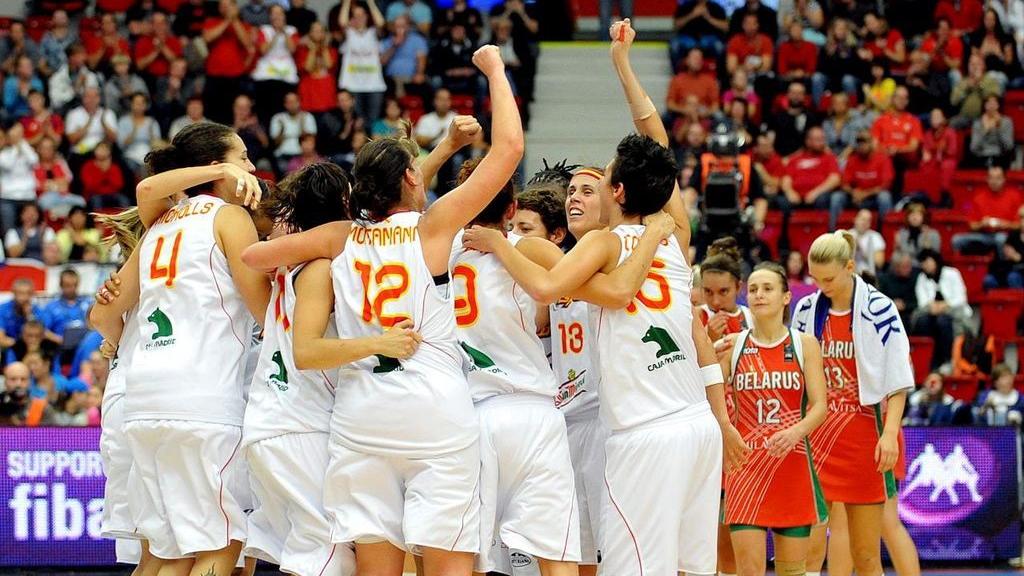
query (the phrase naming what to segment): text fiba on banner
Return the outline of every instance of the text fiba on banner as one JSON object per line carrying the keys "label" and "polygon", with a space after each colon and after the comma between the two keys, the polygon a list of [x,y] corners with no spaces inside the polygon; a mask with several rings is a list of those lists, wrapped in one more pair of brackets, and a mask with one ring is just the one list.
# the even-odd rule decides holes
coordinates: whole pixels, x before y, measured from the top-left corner
{"label": "text fiba on banner", "polygon": [[7,508],[12,514],[13,537],[17,541],[42,540],[78,540],[85,534],[94,539],[100,537],[104,500],[93,493],[83,494],[81,490],[69,490],[69,485],[87,479],[103,480],[102,462],[98,451],[10,451],[6,458],[6,478],[14,484]]}

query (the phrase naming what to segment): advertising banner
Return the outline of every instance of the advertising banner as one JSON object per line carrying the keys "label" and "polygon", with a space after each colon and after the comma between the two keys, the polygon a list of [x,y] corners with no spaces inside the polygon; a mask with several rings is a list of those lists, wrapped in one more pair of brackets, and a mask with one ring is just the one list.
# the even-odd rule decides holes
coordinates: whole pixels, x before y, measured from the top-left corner
{"label": "advertising banner", "polygon": [[[923,561],[987,561],[1020,557],[1021,525],[1020,520],[1018,434],[1015,428],[949,428],[905,428],[907,475],[900,489],[900,515],[917,545]],[[0,428],[0,461],[3,467],[0,485],[0,567],[39,566],[108,566],[114,563],[114,543],[99,537],[103,510],[104,476],[98,447],[100,431],[96,428]]]}
{"label": "advertising banner", "polygon": [[1018,433],[1014,427],[905,428],[907,474],[900,491],[900,514],[918,548],[921,560],[985,561],[1018,557],[1021,552],[1021,527],[1020,523]]}
{"label": "advertising banner", "polygon": [[105,481],[99,450],[100,428],[0,428],[0,461],[3,467],[0,486],[0,566],[101,566],[114,564],[114,541],[100,539]]}

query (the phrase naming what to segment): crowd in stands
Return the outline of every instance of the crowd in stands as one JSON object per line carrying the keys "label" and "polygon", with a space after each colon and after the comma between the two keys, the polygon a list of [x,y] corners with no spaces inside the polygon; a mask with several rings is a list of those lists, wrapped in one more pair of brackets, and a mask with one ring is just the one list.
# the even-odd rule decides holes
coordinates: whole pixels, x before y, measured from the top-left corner
{"label": "crowd in stands", "polygon": [[[92,213],[114,211],[134,204],[135,183],[145,175],[145,155],[191,123],[212,119],[235,127],[261,177],[272,180],[312,162],[329,160],[350,168],[358,149],[372,137],[395,134],[407,120],[425,154],[439,143],[456,113],[477,115],[487,131],[487,86],[470,58],[485,43],[498,45],[526,122],[539,52],[537,5],[508,0],[483,13],[459,0],[442,9],[422,0],[340,0],[323,19],[302,0],[281,3],[264,0],[32,0],[21,19],[0,19],[0,259],[30,259],[52,267],[78,263],[119,261],[104,245]],[[85,325],[89,301],[78,296],[78,275],[69,267],[61,276],[61,295],[41,307],[42,287],[26,279],[13,284],[14,299],[0,306],[0,361],[6,378],[0,398],[0,424],[98,425],[98,407],[108,365],[99,354],[100,338]],[[486,153],[486,133],[440,172],[434,193],[443,194],[454,179],[456,166],[467,157]]]}
{"label": "crowd in stands", "polygon": [[956,422],[1020,423],[1020,412],[999,412],[1019,401],[1013,385],[1024,391],[1024,374],[1015,354],[1024,329],[1024,259],[1024,178],[1020,146],[1024,139],[1024,0],[912,0],[888,3],[859,0],[782,0],[769,6],[761,0],[745,0],[729,14],[724,0],[679,0],[669,52],[674,74],[665,100],[666,118],[681,171],[681,185],[694,189],[689,196],[697,220],[708,166],[701,158],[715,155],[709,144],[716,134],[738,134],[753,168],[744,200],[751,241],[747,251],[750,266],[765,257],[787,262],[795,292],[808,286],[801,255],[818,234],[839,228],[850,228],[857,240],[856,270],[893,298],[912,337],[920,389],[908,418],[914,423],[941,421],[956,412],[942,382],[967,409]]}

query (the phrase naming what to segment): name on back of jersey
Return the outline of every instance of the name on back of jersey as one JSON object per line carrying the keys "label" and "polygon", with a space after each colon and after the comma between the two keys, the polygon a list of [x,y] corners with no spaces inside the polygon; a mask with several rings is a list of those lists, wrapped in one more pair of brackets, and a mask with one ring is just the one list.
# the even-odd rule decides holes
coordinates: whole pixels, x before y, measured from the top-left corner
{"label": "name on back of jersey", "polygon": [[375,227],[369,228],[358,226],[352,226],[348,240],[357,244],[371,246],[391,246],[411,243],[417,240],[419,229],[415,226],[405,226]]}
{"label": "name on back of jersey", "polygon": [[165,224],[188,217],[208,214],[213,208],[215,204],[212,202],[204,202],[202,203],[187,203],[179,207],[175,207],[168,210],[157,222],[159,224]]}

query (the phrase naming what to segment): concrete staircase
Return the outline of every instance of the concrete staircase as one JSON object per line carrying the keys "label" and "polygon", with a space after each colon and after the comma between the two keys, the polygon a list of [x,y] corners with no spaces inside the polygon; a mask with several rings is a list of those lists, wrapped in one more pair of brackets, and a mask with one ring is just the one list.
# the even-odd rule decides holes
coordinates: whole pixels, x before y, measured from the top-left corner
{"label": "concrete staircase", "polygon": [[[621,138],[633,130],[630,114],[611,63],[607,42],[574,42],[570,43],[545,43],[542,47],[530,128],[526,136],[526,178],[543,167],[542,159],[547,158],[549,165],[568,157],[569,163],[604,166],[613,156],[616,145]],[[670,78],[667,45],[659,42],[636,43],[631,51],[632,62],[637,75],[659,110],[663,110],[665,96]]]}

